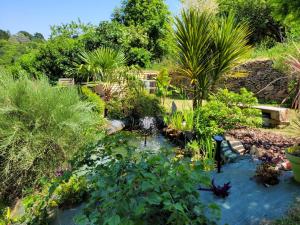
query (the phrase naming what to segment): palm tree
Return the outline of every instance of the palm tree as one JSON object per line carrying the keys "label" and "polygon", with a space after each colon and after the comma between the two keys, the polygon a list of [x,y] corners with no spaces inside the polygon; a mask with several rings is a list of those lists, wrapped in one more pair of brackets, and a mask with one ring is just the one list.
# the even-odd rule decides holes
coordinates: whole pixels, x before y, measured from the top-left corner
{"label": "palm tree", "polygon": [[180,74],[189,79],[193,88],[193,107],[195,108],[202,105],[203,100],[206,99],[211,88],[223,75],[227,73],[240,62],[243,57],[249,52],[250,48],[247,44],[247,39],[250,33],[247,28],[246,24],[235,24],[233,14],[225,18],[216,18],[212,13],[202,12],[192,9],[183,10],[181,14],[181,18],[176,17],[175,21],[176,29],[175,33],[177,52],[178,56],[177,61]]}
{"label": "palm tree", "polygon": [[124,66],[126,60],[123,53],[121,51],[117,51],[113,49],[103,47],[90,52],[81,52],[80,57],[83,63],[78,65],[78,69],[83,73],[81,74],[87,74],[88,80],[91,75],[92,77],[93,81],[99,80],[105,82],[110,82],[115,79],[116,71],[120,68]]}

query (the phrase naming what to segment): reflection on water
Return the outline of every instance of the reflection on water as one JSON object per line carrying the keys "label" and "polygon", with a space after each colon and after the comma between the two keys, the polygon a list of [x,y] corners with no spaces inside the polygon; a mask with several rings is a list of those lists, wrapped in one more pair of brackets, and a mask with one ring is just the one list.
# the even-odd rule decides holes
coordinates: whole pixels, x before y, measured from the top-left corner
{"label": "reflection on water", "polygon": [[130,140],[129,141],[130,145],[133,145],[138,149],[135,151],[139,152],[146,151],[153,152],[153,153],[157,152],[161,149],[165,149],[174,148],[174,147],[163,135],[159,134],[154,134],[156,135],[148,136],[147,139],[147,144],[145,147],[144,142],[144,137],[140,135],[140,136],[137,135],[136,137]]}

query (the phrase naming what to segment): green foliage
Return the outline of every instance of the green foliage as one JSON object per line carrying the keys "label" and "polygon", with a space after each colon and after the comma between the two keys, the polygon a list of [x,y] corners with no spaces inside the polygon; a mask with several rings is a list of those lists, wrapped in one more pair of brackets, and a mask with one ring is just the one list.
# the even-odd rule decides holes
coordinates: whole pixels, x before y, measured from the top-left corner
{"label": "green foliage", "polygon": [[144,90],[140,92],[133,91],[128,93],[122,98],[118,97],[113,99],[107,103],[108,117],[118,119],[131,118],[138,119],[143,118],[147,116],[151,116],[158,117],[162,115],[164,109],[160,105],[159,99],[155,95],[147,93],[148,92]]}
{"label": "green foliage", "polygon": [[80,73],[87,77],[87,81],[91,76],[95,82],[95,80],[100,80],[105,82],[109,82],[115,80],[115,74],[116,70],[123,66],[125,63],[125,58],[122,52],[112,49],[103,47],[105,48],[99,48],[91,52],[82,52],[80,55],[80,59],[84,62],[78,66]]}
{"label": "green foliage", "polygon": [[[56,81],[60,78],[65,77],[69,77],[76,78],[76,80],[80,80],[79,72],[74,65],[76,62],[80,62],[80,54],[83,50],[83,44],[77,39],[69,38],[62,36],[58,37],[50,40],[43,44],[39,47],[38,51],[29,53],[34,55],[28,56],[32,59],[29,62],[27,57],[21,59],[17,62],[21,67],[23,69],[28,72],[32,72],[37,71],[38,75],[43,74],[47,75],[51,81]],[[31,75],[36,75],[35,73]],[[26,65],[23,67],[21,66]]]}
{"label": "green foliage", "polygon": [[58,25],[54,25],[50,27],[51,31],[51,35],[50,38],[53,39],[57,38],[62,36],[68,38],[75,38],[82,34],[87,33],[93,30],[94,28],[95,27],[90,24],[85,24],[78,19],[78,21],[71,21],[70,23]]}
{"label": "green foliage", "polygon": [[194,120],[194,114],[193,110],[184,110],[181,112],[176,112],[171,115],[168,120],[169,120],[168,123],[169,127],[181,131],[191,131],[193,130]]}
{"label": "green foliage", "polygon": [[204,170],[209,171],[213,170],[215,167],[215,143],[211,137],[203,137],[198,140],[194,140],[188,143],[186,147],[192,154],[192,156],[191,160],[194,162],[199,162],[199,161],[203,164],[204,168]]}
{"label": "green foliage", "polygon": [[286,57],[283,56],[293,55],[297,55],[297,51],[296,47],[300,48],[300,42],[294,42],[290,41],[290,42],[281,43],[277,43],[274,47],[270,48],[270,49],[262,47],[256,48],[254,52],[253,50],[252,58],[267,58],[271,59],[274,63],[273,67],[283,72],[285,72],[289,70],[288,66],[286,62]]}
{"label": "green foliage", "polygon": [[165,98],[169,95],[173,94],[171,93],[173,92],[169,90],[170,86],[171,78],[169,75],[168,71],[165,67],[164,69],[162,69],[156,78],[156,84],[157,88],[156,93],[157,96],[162,98],[162,104],[164,105]]}
{"label": "green foliage", "polygon": [[83,39],[86,43],[86,48],[90,49],[93,48],[103,46],[111,48],[116,49],[122,50],[125,54],[127,61],[127,65],[138,65],[142,67],[148,67],[152,59],[152,52],[148,48],[149,43],[149,39],[146,32],[144,27],[140,26],[126,26],[123,24],[113,21],[111,22],[101,22],[99,26],[97,27],[96,32],[92,37],[83,37]]}
{"label": "green foliage", "polygon": [[284,0],[286,1],[280,0],[269,0],[270,5],[271,3],[272,10],[274,17],[280,21],[287,27],[288,27],[289,31],[291,34],[291,38],[294,38],[299,39],[300,35],[299,23],[300,21],[300,11],[299,13],[300,2],[297,0]]}
{"label": "green foliage", "polygon": [[9,31],[5,31],[1,29],[0,30],[0,40],[8,40],[10,36],[10,35]]}
{"label": "green foliage", "polygon": [[9,74],[2,71],[0,83],[0,175],[1,182],[0,187],[0,198],[7,198],[12,199],[17,196],[19,196],[24,188],[31,187],[41,176],[52,176],[55,169],[63,164],[72,157],[74,153],[96,138],[96,131],[100,128],[101,118],[92,109],[92,105],[86,102],[81,101],[76,88],[68,88],[52,87],[45,78],[35,80],[31,80],[25,76],[15,79]]}
{"label": "green foliage", "polygon": [[100,96],[99,96],[91,90],[87,86],[83,86],[81,89],[82,94],[83,94],[87,101],[92,102],[90,103],[94,104],[94,110],[98,112],[102,118],[104,115],[105,107],[105,103],[101,98]]}
{"label": "green foliage", "polygon": [[143,48],[131,48],[129,51],[128,55],[128,59],[129,65],[138,65],[141,67],[145,68],[150,66],[151,62],[151,53],[147,50]]}
{"label": "green foliage", "polygon": [[45,180],[42,189],[38,192],[28,195],[21,201],[25,208],[25,214],[20,218],[16,218],[17,222],[20,223],[30,225],[46,225],[51,224],[51,214],[58,208],[66,209],[67,208],[73,207],[82,202],[85,198],[87,196],[88,186],[86,178],[82,176],[71,175],[68,173],[66,173],[62,176],[56,177],[49,181]]}
{"label": "green foliage", "polygon": [[197,109],[196,116],[196,130],[200,138],[201,137],[211,137],[217,134],[222,134],[226,130],[235,128],[241,126],[261,126],[262,122],[262,119],[260,110],[251,107],[258,103],[257,99],[254,97],[253,93],[249,92],[244,88],[242,88],[239,93],[230,92],[226,89],[220,90],[214,95],[210,95],[209,100],[205,105]]}
{"label": "green foliage", "polygon": [[11,65],[16,61],[23,55],[31,51],[31,49],[34,49],[38,47],[39,45],[38,43],[34,42],[25,43],[21,43],[16,41],[8,40],[1,40],[0,38],[0,65],[8,66]]}
{"label": "green foliage", "polygon": [[[109,162],[107,166],[97,168],[93,179],[94,189],[90,201],[85,210],[86,214],[78,219],[79,224],[146,224],[178,224],[182,225],[195,224],[215,224],[213,215],[218,212],[216,205],[205,205],[201,202],[199,194],[196,188],[199,184],[209,185],[209,178],[205,176],[202,171],[203,167],[198,163],[193,166],[189,160],[184,161],[172,160],[167,154],[161,153],[157,155],[151,155],[144,153],[139,161],[130,156]],[[210,214],[210,220],[205,216]]]}
{"label": "green foliage", "polygon": [[213,14],[201,13],[193,9],[182,11],[182,18],[176,17],[176,33],[175,31],[176,43],[178,56],[177,61],[179,68],[179,72],[191,82],[193,91],[194,110],[197,106],[202,104],[203,99],[206,99],[210,89],[218,80],[221,77],[232,69],[236,64],[240,62],[241,58],[247,54],[250,48],[247,44],[247,40],[249,33],[246,25],[242,23],[242,24],[235,25],[235,23],[233,15],[219,19],[215,18]]}
{"label": "green foliage", "polygon": [[[152,59],[160,59],[171,51],[172,47],[171,45],[172,41],[171,32],[171,14],[168,9],[167,5],[165,4],[164,0],[154,0],[150,1],[138,0],[123,0],[120,8],[115,9],[113,16],[113,21],[123,24],[128,27],[129,26],[135,27],[137,31],[143,27],[148,37],[148,44],[145,49],[151,52]],[[144,47],[140,46],[131,46],[134,47]]]}
{"label": "green foliage", "polygon": [[282,42],[285,37],[285,31],[283,26],[274,18],[272,14],[272,9],[269,0],[256,0],[252,1],[244,0],[219,0],[220,10],[220,14],[228,14],[232,11],[235,15],[236,21],[239,23],[247,23],[251,30],[250,40],[251,44],[258,44],[267,40],[270,40],[270,42]]}

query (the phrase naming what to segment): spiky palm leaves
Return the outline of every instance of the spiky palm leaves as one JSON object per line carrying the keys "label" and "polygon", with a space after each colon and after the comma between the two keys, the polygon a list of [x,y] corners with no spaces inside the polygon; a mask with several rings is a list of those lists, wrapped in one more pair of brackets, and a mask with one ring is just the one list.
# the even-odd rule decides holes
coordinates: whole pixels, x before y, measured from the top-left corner
{"label": "spiky palm leaves", "polygon": [[81,52],[80,58],[83,63],[78,66],[79,70],[88,77],[92,76],[93,81],[98,80],[106,82],[109,82],[115,79],[116,72],[120,67],[124,66],[126,60],[124,54],[120,51],[109,48],[102,47],[90,52]]}
{"label": "spiky palm leaves", "polygon": [[210,89],[218,80],[222,76],[231,70],[245,55],[251,49],[247,44],[247,39],[250,33],[245,24],[236,25],[234,22],[234,17],[231,15],[225,18],[218,19],[211,14],[204,12],[200,12],[196,10],[190,9],[182,11],[181,18],[176,17],[176,29],[175,34],[178,58],[177,56],[178,69],[181,74],[189,79],[193,87],[194,101],[194,108],[202,104],[202,100],[206,98]]}

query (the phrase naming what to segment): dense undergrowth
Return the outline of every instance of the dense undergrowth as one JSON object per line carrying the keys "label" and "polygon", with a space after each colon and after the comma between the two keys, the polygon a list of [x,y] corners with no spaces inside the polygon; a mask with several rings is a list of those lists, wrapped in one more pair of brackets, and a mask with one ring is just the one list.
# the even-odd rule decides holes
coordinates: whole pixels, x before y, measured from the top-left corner
{"label": "dense undergrowth", "polygon": [[72,156],[77,151],[96,138],[96,131],[101,125],[103,119],[92,110],[93,105],[87,102],[81,100],[76,88],[58,87],[51,86],[46,78],[42,78],[37,80],[33,80],[24,75],[17,79],[10,74],[2,71],[0,85],[0,176],[1,180],[0,189],[0,197],[8,200],[12,200],[16,197],[22,195],[22,190],[31,187],[43,176],[52,176],[59,167],[67,167],[66,163]]}

